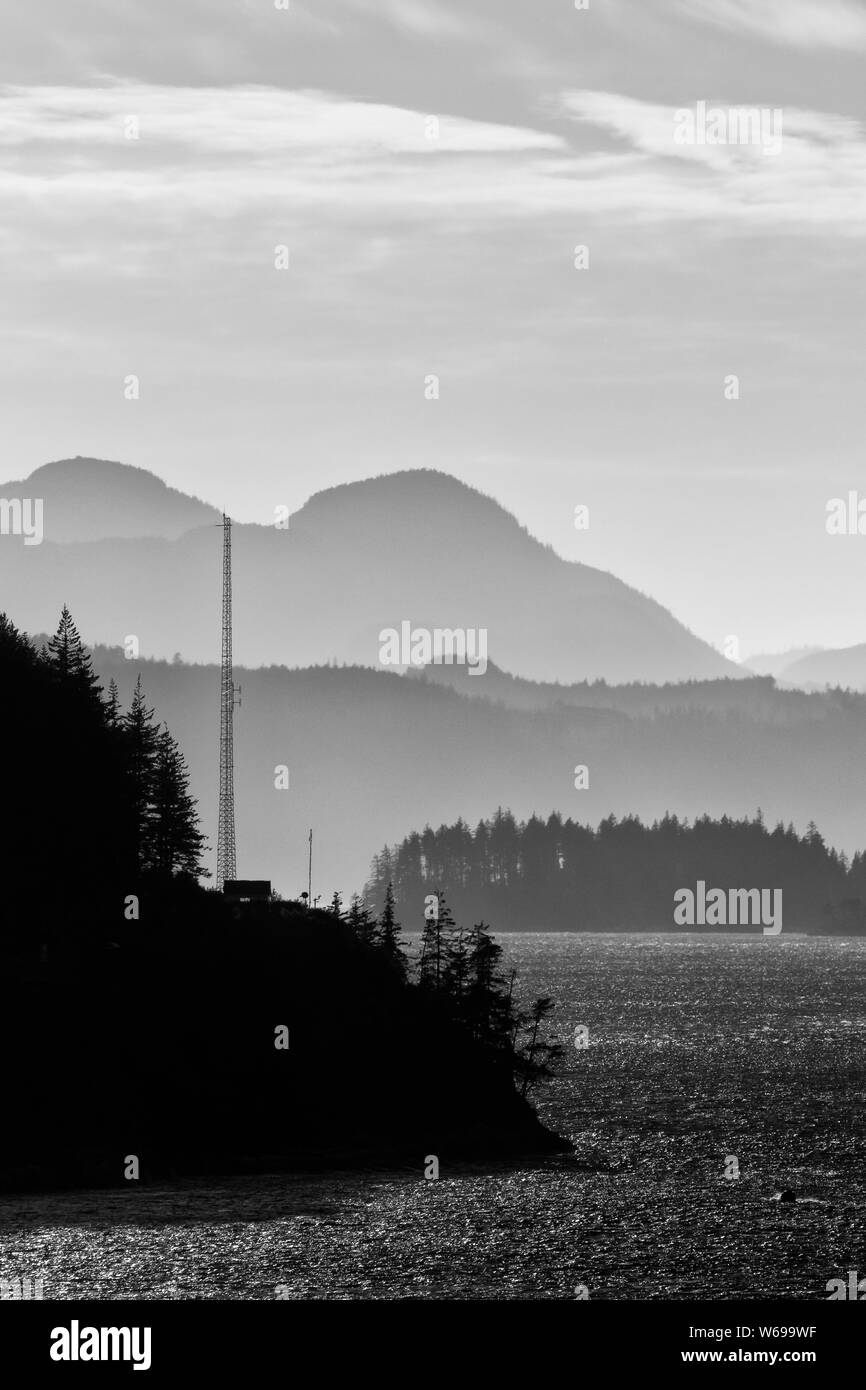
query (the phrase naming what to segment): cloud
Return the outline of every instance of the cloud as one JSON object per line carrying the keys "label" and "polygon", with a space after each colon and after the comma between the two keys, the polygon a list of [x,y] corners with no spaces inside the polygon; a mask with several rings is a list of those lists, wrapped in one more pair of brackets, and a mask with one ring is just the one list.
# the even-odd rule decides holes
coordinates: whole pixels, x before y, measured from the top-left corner
{"label": "cloud", "polygon": [[679,0],[679,9],[688,15],[729,30],[748,33],[769,41],[804,48],[819,46],[844,49],[853,48],[866,49],[866,11],[853,0]]}
{"label": "cloud", "polygon": [[[842,235],[866,233],[866,141],[861,123],[835,114],[780,107],[782,138],[778,153],[769,154],[758,144],[681,144],[674,138],[680,109],[605,92],[580,91],[563,94],[558,108],[582,124],[596,126],[643,157],[633,169],[635,176],[642,170],[642,194],[650,207],[653,171],[660,186],[664,184],[664,170],[678,165],[691,167],[679,179],[680,207],[668,209],[668,216],[717,216],[722,224],[776,225],[788,232],[822,229]],[[740,112],[743,108],[707,99],[707,106]],[[623,181],[612,171],[610,185]],[[641,206],[636,198],[634,210],[639,215]],[[628,166],[620,162],[620,176]]]}
{"label": "cloud", "polygon": [[[866,142],[859,122],[828,113],[785,108],[782,152],[770,157],[759,146],[678,145],[674,138],[676,108],[604,91],[571,91],[547,105],[559,125],[556,131],[441,116],[437,128],[419,111],[319,92],[262,87],[192,88],[115,83],[96,87],[7,88],[0,92],[0,144],[5,148],[0,184],[7,226],[33,223],[36,208],[60,204],[70,220],[86,221],[97,208],[108,219],[122,219],[124,207],[175,228],[189,207],[214,216],[318,227],[327,235],[326,219],[386,237],[409,223],[466,233],[471,226],[495,235],[505,220],[538,220],[542,230],[561,237],[588,219],[649,222],[711,220],[721,228],[770,228],[789,234],[820,229],[839,237],[866,233]],[[138,122],[138,139],[126,138],[129,117]]]}
{"label": "cloud", "polygon": [[338,155],[366,152],[382,154],[491,153],[562,148],[562,139],[536,130],[442,116],[434,135],[430,134],[427,115],[388,105],[347,100],[315,91],[288,91],[271,87],[188,88],[119,83],[100,87],[6,87],[0,91],[0,144],[13,147],[76,144],[130,149],[123,125],[131,115],[138,121],[140,149],[159,151],[178,146],[202,153],[246,154],[255,157],[281,152],[312,150]]}

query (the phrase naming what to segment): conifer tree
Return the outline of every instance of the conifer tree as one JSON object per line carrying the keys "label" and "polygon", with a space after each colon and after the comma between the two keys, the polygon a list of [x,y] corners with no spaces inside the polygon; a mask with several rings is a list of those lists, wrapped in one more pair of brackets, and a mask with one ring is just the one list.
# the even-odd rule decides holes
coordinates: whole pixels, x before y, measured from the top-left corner
{"label": "conifer tree", "polygon": [[558,1042],[549,1043],[540,1033],[541,1027],[556,1005],[551,997],[539,997],[534,1002],[526,1023],[527,1040],[518,1053],[519,1066],[523,1077],[521,1094],[524,1098],[529,1087],[553,1076],[555,1064],[563,1057],[565,1050]]}
{"label": "conifer tree", "polygon": [[440,990],[444,984],[444,971],[446,959],[446,945],[455,927],[454,919],[446,902],[444,893],[439,892],[429,896],[437,898],[434,909],[428,916],[425,910],[425,921],[418,967],[418,981],[422,986]]}
{"label": "conifer tree", "polygon": [[194,876],[202,875],[201,856],[206,842],[200,830],[196,805],[189,791],[189,776],[185,761],[177,743],[166,728],[157,732],[153,784],[153,802],[151,814],[151,863],[159,873],[169,876],[178,873]]}
{"label": "conifer tree", "polygon": [[105,703],[106,719],[109,727],[116,729],[120,725],[121,715],[118,688],[115,678],[111,676]]}
{"label": "conifer tree", "polygon": [[364,903],[356,892],[350,900],[350,906],[346,919],[348,924],[359,941],[366,945],[370,945],[374,942],[376,922],[375,917],[365,902]]}
{"label": "conifer tree", "polygon": [[101,689],[93,672],[91,656],[83,644],[68,607],[64,604],[56,633],[48,642],[46,656],[55,678],[95,703],[101,695]]}
{"label": "conifer tree", "polygon": [[137,680],[130,708],[123,717],[122,726],[127,756],[131,831],[137,848],[138,865],[141,872],[155,866],[156,858],[154,839],[154,807],[157,765],[160,735],[158,726],[154,722],[154,712],[144,701],[140,675]]}
{"label": "conifer tree", "polygon": [[474,926],[470,935],[466,987],[466,1012],[475,1036],[481,1040],[502,1047],[511,1040],[513,1022],[509,989],[501,972],[503,949],[493,938],[482,922]]}
{"label": "conifer tree", "polygon": [[407,968],[407,961],[400,935],[400,925],[397,921],[392,882],[388,881],[382,913],[379,919],[377,935],[377,943],[396,970],[405,978]]}
{"label": "conifer tree", "polygon": [[444,947],[443,983],[459,1014],[462,1014],[469,981],[469,965],[471,945],[471,936],[463,931],[460,927],[455,927],[443,943]]}

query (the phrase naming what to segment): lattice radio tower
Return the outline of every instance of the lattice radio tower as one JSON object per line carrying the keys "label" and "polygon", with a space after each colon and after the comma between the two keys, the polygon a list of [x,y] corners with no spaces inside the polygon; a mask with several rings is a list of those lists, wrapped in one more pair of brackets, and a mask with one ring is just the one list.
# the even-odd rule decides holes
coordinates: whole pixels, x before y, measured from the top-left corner
{"label": "lattice radio tower", "polygon": [[235,703],[235,687],[233,679],[232,632],[231,518],[223,514],[223,580],[220,737],[220,782],[217,860],[217,889],[222,892],[226,880],[233,880],[237,878],[234,799],[233,718]]}

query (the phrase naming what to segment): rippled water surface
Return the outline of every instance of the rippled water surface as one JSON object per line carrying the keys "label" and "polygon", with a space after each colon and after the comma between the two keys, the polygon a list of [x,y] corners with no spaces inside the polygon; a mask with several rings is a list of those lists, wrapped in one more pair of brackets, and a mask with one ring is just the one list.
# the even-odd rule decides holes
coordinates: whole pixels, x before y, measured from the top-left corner
{"label": "rippled water surface", "polygon": [[[502,937],[525,999],[544,992],[557,999],[556,1028],[570,1045],[561,1075],[537,1100],[544,1121],[572,1139],[575,1155],[516,1166],[452,1167],[442,1153],[440,1181],[424,1181],[421,1160],[413,1171],[242,1179],[0,1199],[0,1276],[42,1275],[45,1297],[76,1298],[573,1298],[580,1284],[596,1299],[703,1297],[825,1297],[827,1280],[866,1265],[866,1182],[863,1109],[866,1068],[866,942],[847,938],[525,934]],[[773,1200],[784,1187],[797,1191],[796,1203]],[[585,1048],[573,1044],[578,1027],[589,1030]]]}

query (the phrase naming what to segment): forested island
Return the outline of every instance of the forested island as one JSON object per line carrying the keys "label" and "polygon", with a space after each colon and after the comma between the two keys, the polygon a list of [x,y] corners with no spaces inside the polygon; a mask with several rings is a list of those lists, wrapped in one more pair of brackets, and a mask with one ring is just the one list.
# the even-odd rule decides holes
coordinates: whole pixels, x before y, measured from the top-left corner
{"label": "forested island", "polygon": [[141,1179],[399,1162],[422,1172],[429,1155],[448,1161],[567,1150],[568,1145],[541,1125],[527,1096],[549,1074],[559,1049],[544,1038],[549,999],[521,1008],[499,946],[483,926],[460,932],[444,902],[417,967],[408,961],[388,886],[377,914],[356,900],[345,911],[337,894],[327,912],[277,899],[241,906],[201,884],[204,843],[181,749],[156,719],[139,682],[128,710],[121,709],[114,687],[102,691],[68,609],[41,651],[0,614],[0,663],[8,819],[4,840],[4,895],[0,947],[4,986],[3,1032],[7,1059],[0,1182],[5,1188],[123,1184],[134,1168]]}
{"label": "forested island", "polygon": [[607,817],[596,828],[556,814],[520,821],[500,807],[492,818],[480,821],[474,830],[461,819],[451,825],[415,832],[375,857],[365,895],[374,906],[381,904],[390,883],[405,921],[420,925],[427,894],[442,888],[456,914],[464,919],[494,921],[498,930],[675,930],[674,894],[701,881],[725,889],[778,888],[784,895],[785,931],[856,934],[866,933],[866,855],[858,853],[850,860],[827,845],[813,823],[799,836],[791,825],[768,828],[761,813],[743,819],[699,817],[691,823],[670,814],[648,825],[636,817]]}

